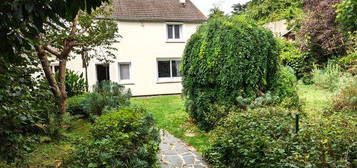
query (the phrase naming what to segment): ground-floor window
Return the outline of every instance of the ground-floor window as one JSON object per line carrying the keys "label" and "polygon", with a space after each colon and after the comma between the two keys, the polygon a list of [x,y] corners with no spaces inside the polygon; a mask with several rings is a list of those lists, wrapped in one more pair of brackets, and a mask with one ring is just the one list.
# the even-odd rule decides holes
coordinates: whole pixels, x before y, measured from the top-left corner
{"label": "ground-floor window", "polygon": [[96,65],[97,77],[97,81],[100,82],[106,80],[110,80],[110,76],[109,65],[107,64],[98,64]]}
{"label": "ground-floor window", "polygon": [[120,81],[127,81],[131,80],[131,75],[130,71],[131,65],[130,63],[119,63],[119,77]]}
{"label": "ground-floor window", "polygon": [[181,61],[178,59],[165,59],[163,60],[159,60],[157,61],[158,69],[158,77],[161,78],[176,78],[181,77],[180,67]]}

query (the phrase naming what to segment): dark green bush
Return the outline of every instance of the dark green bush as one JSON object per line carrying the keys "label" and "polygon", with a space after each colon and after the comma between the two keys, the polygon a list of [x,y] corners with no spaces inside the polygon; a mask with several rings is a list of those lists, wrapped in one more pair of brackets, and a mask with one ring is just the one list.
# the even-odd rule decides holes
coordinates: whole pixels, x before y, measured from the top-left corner
{"label": "dark green bush", "polygon": [[82,73],[80,74],[75,73],[74,71],[68,70],[66,72],[65,88],[66,87],[67,96],[70,97],[77,95],[83,94],[86,90],[86,83]]}
{"label": "dark green bush", "polygon": [[92,93],[87,94],[85,99],[83,103],[83,108],[86,113],[90,116],[91,115],[98,116],[102,114],[104,110],[109,109],[114,109],[112,108],[118,109],[122,107],[128,106],[130,103],[131,92],[126,90],[125,91],[125,87],[114,82],[110,81],[102,81],[102,82],[94,86],[94,89]]}
{"label": "dark green bush", "polygon": [[125,108],[118,111],[105,114],[97,118],[95,123],[90,132],[91,136],[89,140],[84,141],[84,140],[77,145],[74,153],[74,157],[68,163],[68,167],[80,168],[84,167],[99,168],[120,168],[124,167],[137,168],[150,168],[157,167],[157,153],[159,149],[159,143],[160,139],[159,134],[159,130],[156,128],[154,118],[144,110],[139,108]]}
{"label": "dark green bush", "polygon": [[67,112],[68,112],[72,115],[84,115],[84,117],[89,117],[87,113],[84,110],[83,104],[86,98],[87,98],[87,94],[81,94],[83,95],[79,95],[71,97],[67,99]]}
{"label": "dark green bush", "polygon": [[275,81],[278,62],[278,50],[274,39],[272,33],[241,16],[230,17],[232,18],[222,17],[213,18],[201,26],[197,32],[193,34],[187,45],[184,53],[182,70],[183,74],[183,92],[186,99],[186,108],[191,117],[197,122],[199,127],[206,130],[212,129],[220,118],[225,116],[229,108],[234,107],[237,103],[237,97],[250,98],[254,98],[260,96],[270,90]]}
{"label": "dark green bush", "polygon": [[314,120],[310,122],[303,117],[300,123],[300,130],[298,134],[294,134],[294,117],[289,110],[278,108],[270,107],[268,108],[256,109],[240,113],[231,113],[211,134],[213,135],[212,146],[203,153],[213,168],[235,168],[239,167],[254,168],[277,168],[282,167],[286,168],[297,167],[352,167],[353,162],[356,162],[357,156],[355,151],[357,143],[357,135],[356,120],[351,117],[345,116],[337,116],[335,115],[324,118],[319,121]]}
{"label": "dark green bush", "polygon": [[[41,133],[37,125],[47,124],[49,120],[49,116],[57,110],[53,100],[52,93],[48,90],[42,88],[38,81],[34,80],[33,73],[39,72],[38,71],[35,63],[31,62],[26,62],[25,65],[11,65],[7,71],[0,74],[0,161],[9,162],[21,162],[25,154],[32,150],[32,146],[36,141],[34,135]],[[35,65],[32,67],[27,65]]]}

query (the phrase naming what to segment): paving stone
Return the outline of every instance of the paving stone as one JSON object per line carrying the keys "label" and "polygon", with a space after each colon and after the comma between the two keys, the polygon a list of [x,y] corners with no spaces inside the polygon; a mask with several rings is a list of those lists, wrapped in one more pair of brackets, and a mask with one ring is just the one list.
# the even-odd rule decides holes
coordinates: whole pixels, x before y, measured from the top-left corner
{"label": "paving stone", "polygon": [[194,148],[186,144],[186,143],[167,132],[168,131],[161,130],[161,139],[159,157],[160,157],[161,165],[162,168],[208,168],[208,166],[203,159],[196,151]]}

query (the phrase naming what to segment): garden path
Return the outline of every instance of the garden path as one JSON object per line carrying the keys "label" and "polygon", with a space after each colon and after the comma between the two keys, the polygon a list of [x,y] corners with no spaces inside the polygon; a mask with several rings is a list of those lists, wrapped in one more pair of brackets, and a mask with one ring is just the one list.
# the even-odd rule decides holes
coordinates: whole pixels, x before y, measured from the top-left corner
{"label": "garden path", "polygon": [[181,140],[175,137],[168,132],[164,130],[159,131],[161,135],[161,139],[159,156],[162,168],[206,168],[208,167],[201,156],[200,155],[194,148],[188,145]]}

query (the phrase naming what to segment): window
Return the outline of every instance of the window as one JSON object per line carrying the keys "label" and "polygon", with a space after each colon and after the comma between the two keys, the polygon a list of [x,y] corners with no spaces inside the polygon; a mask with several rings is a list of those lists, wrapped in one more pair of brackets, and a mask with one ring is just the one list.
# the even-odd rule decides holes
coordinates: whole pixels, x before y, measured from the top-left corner
{"label": "window", "polygon": [[119,79],[122,80],[130,80],[130,63],[119,63],[119,76],[120,74]]}
{"label": "window", "polygon": [[182,25],[178,24],[168,24],[167,26],[168,40],[178,40],[182,39]]}
{"label": "window", "polygon": [[158,63],[158,77],[161,78],[176,78],[181,77],[181,72],[179,70],[180,65],[181,61],[179,60],[175,60],[171,59],[173,60],[159,60]]}
{"label": "window", "polygon": [[51,67],[53,72],[56,73],[60,72],[59,71],[59,66],[57,65],[52,65]]}

